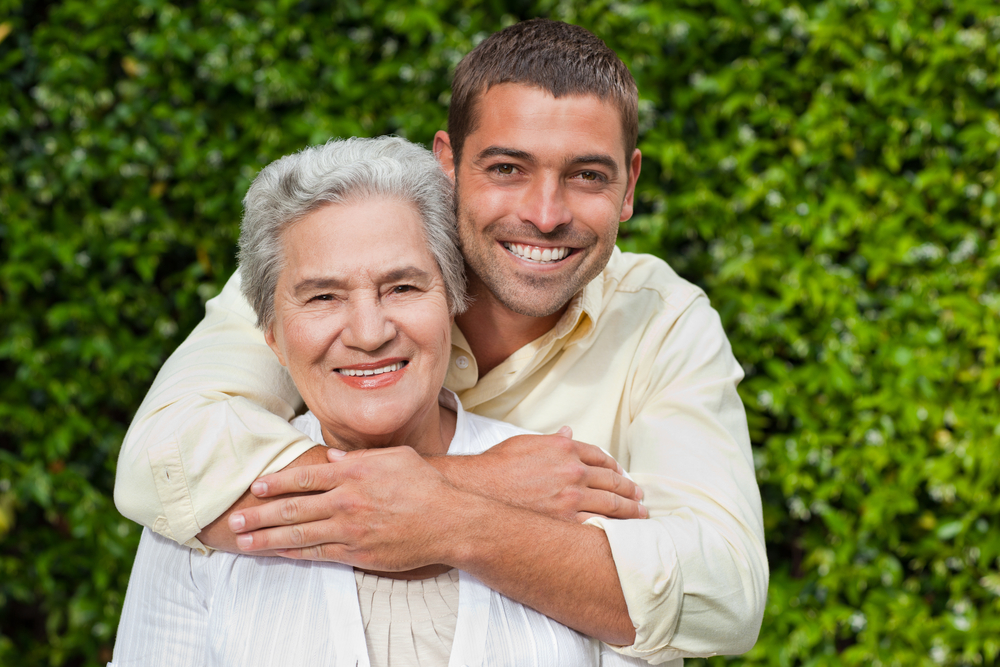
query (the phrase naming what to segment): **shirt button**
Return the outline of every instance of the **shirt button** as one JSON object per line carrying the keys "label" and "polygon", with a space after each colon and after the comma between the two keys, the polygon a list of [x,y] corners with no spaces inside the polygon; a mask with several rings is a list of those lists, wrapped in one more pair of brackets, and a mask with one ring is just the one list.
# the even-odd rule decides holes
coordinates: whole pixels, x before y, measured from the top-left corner
{"label": "shirt button", "polygon": [[469,367],[469,360],[466,356],[462,355],[457,357],[455,361],[456,366],[460,369],[465,369]]}

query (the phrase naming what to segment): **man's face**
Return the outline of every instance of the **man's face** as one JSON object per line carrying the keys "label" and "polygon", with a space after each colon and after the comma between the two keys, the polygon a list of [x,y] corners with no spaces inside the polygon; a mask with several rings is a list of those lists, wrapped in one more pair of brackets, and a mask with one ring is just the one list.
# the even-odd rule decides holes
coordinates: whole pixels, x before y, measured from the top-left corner
{"label": "man's face", "polygon": [[614,247],[619,223],[632,215],[634,190],[641,159],[637,149],[626,164],[619,110],[593,95],[555,97],[542,89],[516,84],[502,84],[489,89],[478,101],[479,123],[465,141],[460,165],[455,170],[447,135],[439,132],[434,148],[447,172],[453,172],[457,190],[459,231],[464,255],[471,272],[470,286],[479,299],[488,298],[483,286],[506,308],[519,314],[543,318],[556,313],[606,266]]}

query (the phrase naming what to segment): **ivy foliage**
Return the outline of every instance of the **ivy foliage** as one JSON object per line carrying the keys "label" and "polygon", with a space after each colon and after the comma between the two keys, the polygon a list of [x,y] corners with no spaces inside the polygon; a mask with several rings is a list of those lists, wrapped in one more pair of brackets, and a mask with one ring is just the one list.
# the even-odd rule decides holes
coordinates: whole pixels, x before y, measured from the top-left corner
{"label": "ivy foliage", "polygon": [[137,2],[0,0],[0,374],[0,664],[98,665],[108,661],[139,530],[116,513],[111,496],[116,455],[130,419],[160,364],[201,317],[202,307],[232,273],[241,198],[256,170],[279,156],[332,137],[393,133],[426,143],[444,126],[450,73],[460,57],[491,32],[520,19],[544,15],[584,25],[605,39],[629,64],[639,84],[642,162],[636,216],[622,228],[621,247],[657,254],[709,292],[748,376],[740,388],[748,410],[764,507],[772,580],[761,640],[739,665],[993,665],[1000,650],[1000,465],[1000,242],[1000,9],[990,0],[834,0],[794,3],[765,0],[518,2],[444,0]]}

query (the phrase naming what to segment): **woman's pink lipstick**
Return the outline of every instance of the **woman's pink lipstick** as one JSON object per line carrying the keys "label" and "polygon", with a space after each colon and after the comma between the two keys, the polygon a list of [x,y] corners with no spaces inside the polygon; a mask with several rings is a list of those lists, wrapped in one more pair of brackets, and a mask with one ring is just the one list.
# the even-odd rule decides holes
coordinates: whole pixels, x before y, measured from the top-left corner
{"label": "woman's pink lipstick", "polygon": [[389,386],[399,381],[409,364],[407,359],[388,359],[380,361],[336,368],[334,372],[348,385],[360,389],[374,389]]}

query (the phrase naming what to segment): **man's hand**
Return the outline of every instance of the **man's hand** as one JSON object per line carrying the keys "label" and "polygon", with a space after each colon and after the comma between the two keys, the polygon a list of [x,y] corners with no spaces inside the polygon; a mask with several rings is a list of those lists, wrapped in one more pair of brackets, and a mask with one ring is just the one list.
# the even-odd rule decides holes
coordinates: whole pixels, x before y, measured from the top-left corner
{"label": "man's hand", "polygon": [[[430,457],[406,470],[407,476],[428,476],[418,482],[435,482],[434,468],[459,490],[474,493],[511,506],[527,509],[558,519],[583,522],[595,514],[620,519],[646,518],[649,512],[639,503],[643,491],[624,475],[617,462],[598,447],[572,440],[572,431],[566,426],[554,435],[526,435],[513,437],[478,455]],[[340,546],[300,553],[304,558],[315,553],[320,560],[341,560],[332,555],[346,553],[347,532],[351,532],[354,518],[362,519],[363,511],[356,515],[344,510],[343,503],[361,506],[388,502],[387,497],[369,497],[372,480],[349,487],[347,491],[329,494],[364,469],[364,464],[342,468],[359,456],[392,453],[402,455],[403,448],[358,451],[346,454],[332,448],[327,451],[330,465],[301,465],[261,478],[250,487],[258,503],[246,503],[237,510],[259,505],[261,500],[292,494],[319,493],[318,498],[277,500],[255,510],[229,514],[227,523],[233,532],[246,533],[284,525],[284,530],[256,532],[236,541],[244,551],[311,547],[325,543],[341,542]],[[400,488],[405,484],[402,478],[394,483],[390,476],[383,484]],[[379,463],[396,466],[401,460],[395,457]],[[398,496],[397,502],[419,502],[410,497]],[[399,507],[389,511],[405,513],[414,508]],[[417,480],[405,482],[418,490]],[[389,474],[391,469],[379,467],[380,473]]]}
{"label": "man's hand", "polygon": [[[248,490],[223,514],[214,521],[206,526],[197,536],[202,543],[216,550],[234,553],[241,553],[236,541],[236,536],[230,528],[229,519],[235,512],[264,504],[270,500],[257,498]],[[284,470],[290,470],[296,467],[320,464],[325,463],[328,459],[326,446],[317,445],[304,453],[289,464]],[[277,554],[271,552],[260,552],[255,555],[269,556]],[[290,495],[303,495],[296,493]]]}
{"label": "man's hand", "polygon": [[555,518],[582,522],[595,515],[624,519],[647,518],[649,513],[640,503],[643,491],[625,476],[621,467],[612,457],[596,446],[572,440],[572,429],[564,427],[555,435],[525,435],[513,437],[476,456],[442,456],[430,458],[429,462],[445,475],[457,488],[491,498],[512,506],[528,509]]}
{"label": "man's hand", "polygon": [[[616,463],[598,448],[571,441],[568,431],[556,435],[512,438],[482,455],[423,458],[407,447],[344,453],[328,449],[329,464],[305,466],[260,478],[251,488],[258,500],[291,493],[312,493],[233,512],[228,521],[245,553],[276,549],[285,557],[342,562],[371,571],[403,572],[440,563],[468,571],[492,588],[590,636],[615,644],[630,645],[635,637],[606,535],[598,528],[578,524],[604,495],[619,491],[628,495],[610,503],[610,511],[622,516],[622,509],[631,507],[635,517],[647,515],[635,500],[642,495],[631,481],[622,478]],[[469,487],[462,489],[434,467],[442,462]],[[496,498],[518,499],[515,506]]]}
{"label": "man's hand", "polygon": [[238,534],[237,545],[245,552],[292,549],[280,555],[315,560],[330,560],[369,569],[391,572],[403,571],[443,562],[454,547],[445,537],[456,532],[449,529],[450,508],[462,503],[463,492],[458,490],[410,447],[355,451],[347,454],[331,448],[328,453],[332,463],[298,467],[264,477],[252,486],[253,492],[261,498],[292,493],[321,492],[278,500],[234,513],[229,518],[229,527]]}

